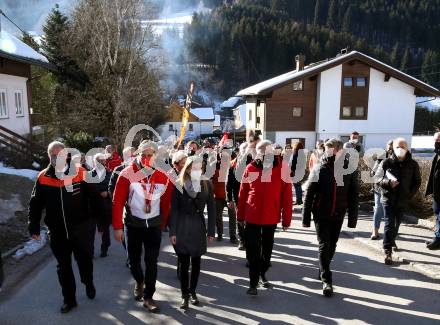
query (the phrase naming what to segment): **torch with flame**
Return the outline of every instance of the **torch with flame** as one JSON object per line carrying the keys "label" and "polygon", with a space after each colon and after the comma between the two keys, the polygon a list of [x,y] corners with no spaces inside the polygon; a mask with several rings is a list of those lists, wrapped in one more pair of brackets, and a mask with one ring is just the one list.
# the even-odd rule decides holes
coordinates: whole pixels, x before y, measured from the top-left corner
{"label": "torch with flame", "polygon": [[186,101],[182,113],[182,122],[180,131],[180,135],[178,141],[178,146],[180,146],[185,136],[187,126],[189,118],[189,112],[191,108],[192,103],[192,99],[194,92],[195,86],[195,82],[191,80],[189,91],[187,95]]}

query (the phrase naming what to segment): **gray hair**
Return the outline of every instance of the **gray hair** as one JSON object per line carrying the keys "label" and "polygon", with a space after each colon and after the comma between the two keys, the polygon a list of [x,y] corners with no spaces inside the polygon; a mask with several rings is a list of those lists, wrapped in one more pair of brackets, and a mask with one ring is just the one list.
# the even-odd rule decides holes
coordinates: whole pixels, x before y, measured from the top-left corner
{"label": "gray hair", "polygon": [[408,151],[409,147],[408,149],[408,144],[405,138],[401,137],[394,139],[393,142],[393,147],[398,146],[400,142],[401,143],[405,144],[404,145],[406,150],[407,149]]}
{"label": "gray hair", "polygon": [[138,147],[137,153],[139,154],[148,149],[152,149],[155,153],[158,151],[158,147],[156,143],[152,141],[148,140],[143,140]]}
{"label": "gray hair", "polygon": [[65,147],[65,146],[62,142],[58,141],[53,141],[48,145],[47,152],[50,157],[54,149],[58,148],[60,149],[64,149]]}
{"label": "gray hair", "polygon": [[133,147],[127,147],[123,149],[123,159],[126,160],[137,150]]}
{"label": "gray hair", "polygon": [[333,148],[334,149],[339,150],[343,148],[343,144],[341,140],[338,138],[334,138],[327,140],[324,145],[326,146],[325,147]]}
{"label": "gray hair", "polygon": [[239,147],[239,150],[240,154],[244,155],[249,145],[248,142],[246,142],[242,143]]}
{"label": "gray hair", "polygon": [[269,140],[262,140],[264,141],[260,141],[257,145],[256,148],[257,152],[260,152],[266,149],[266,147],[273,145],[271,144],[273,143]]}
{"label": "gray hair", "polygon": [[172,159],[172,163],[173,165],[178,164],[181,160],[186,158],[188,157],[185,151],[181,150],[174,153]]}

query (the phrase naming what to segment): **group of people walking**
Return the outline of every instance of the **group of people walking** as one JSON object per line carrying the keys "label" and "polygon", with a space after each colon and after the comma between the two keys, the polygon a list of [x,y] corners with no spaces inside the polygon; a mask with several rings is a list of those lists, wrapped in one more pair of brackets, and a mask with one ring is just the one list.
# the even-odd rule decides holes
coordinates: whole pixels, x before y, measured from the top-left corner
{"label": "group of people walking", "polygon": [[[319,278],[323,284],[323,295],[330,297],[333,293],[333,281],[330,267],[345,217],[348,212],[348,227],[355,228],[357,223],[359,200],[359,169],[344,175],[341,183],[335,176],[336,166],[348,167],[350,156],[346,149],[353,149],[363,154],[358,132],[353,132],[349,141],[345,145],[338,139],[319,140],[307,164],[309,171],[308,179],[304,187],[299,163],[302,145],[282,148],[258,137],[251,137],[236,149],[224,147],[212,148],[208,142],[201,147],[194,141],[189,142],[184,150],[173,149],[169,151],[152,141],[143,140],[137,148],[124,148],[122,161],[112,146],[107,147],[106,152],[94,155],[94,167],[89,170],[84,160],[77,162],[66,154],[62,142],[52,142],[47,149],[51,164],[39,174],[31,197],[29,211],[29,230],[32,237],[38,239],[42,210],[46,210],[44,221],[49,229],[50,246],[58,263],[57,270],[64,300],[61,312],[65,314],[76,306],[76,286],[71,263],[71,254],[75,256],[88,299],[94,299],[96,292],[93,279],[94,244],[96,227],[101,235],[101,257],[107,257],[110,244],[110,224],[113,226],[115,240],[122,243],[127,254],[127,264],[135,281],[133,295],[149,312],[157,313],[161,309],[153,298],[155,292],[162,235],[166,231],[177,256],[177,272],[180,282],[182,298],[180,308],[187,310],[190,304],[198,305],[197,288],[203,255],[207,253],[208,243],[224,240],[223,210],[227,208],[229,220],[229,241],[241,250],[245,250],[250,282],[247,295],[258,295],[258,287],[272,288],[267,273],[270,268],[275,231],[280,223],[284,232],[291,226],[294,188],[297,206],[302,204],[302,227],[310,227],[313,214],[319,248]],[[385,218],[384,251],[386,264],[392,264],[392,250],[395,246],[401,220],[410,198],[418,191],[421,182],[419,167],[412,158],[404,139],[398,138],[388,144],[386,156],[377,158],[371,172],[374,179],[375,202],[373,239],[379,238],[380,217]],[[440,166],[437,162],[440,151],[440,135],[435,135],[436,149],[427,194],[434,194],[434,211],[440,219]],[[438,220],[436,236],[428,245],[429,249],[440,249],[440,226]],[[73,174],[69,172],[72,167],[77,170]],[[68,167],[69,159],[74,162]]]}

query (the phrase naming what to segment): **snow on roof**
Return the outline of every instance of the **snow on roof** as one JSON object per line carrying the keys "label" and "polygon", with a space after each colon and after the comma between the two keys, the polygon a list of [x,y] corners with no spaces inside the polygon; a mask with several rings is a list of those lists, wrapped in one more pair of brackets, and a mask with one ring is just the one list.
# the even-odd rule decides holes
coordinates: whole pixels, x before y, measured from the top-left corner
{"label": "snow on roof", "polygon": [[238,104],[241,99],[242,101],[242,97],[240,97],[234,96],[225,101],[221,104],[221,107],[234,108]]}
{"label": "snow on roof", "polygon": [[214,123],[214,127],[218,127],[216,126],[220,127],[221,126],[221,122],[220,115],[214,115],[215,119]]}
{"label": "snow on roof", "polygon": [[242,90],[237,93],[237,96],[248,96],[259,95],[291,81],[299,79],[305,75],[313,75],[314,72],[319,73],[325,70],[338,65],[338,63],[342,63],[348,60],[352,57],[356,57],[362,59],[370,61],[384,68],[392,71],[396,75],[410,79],[420,87],[428,88],[432,92],[438,94],[439,90],[407,74],[367,55],[357,51],[353,51],[349,53],[341,55],[333,59],[331,59],[312,65],[307,66],[304,70],[299,71],[295,70],[286,73],[267,80]]}
{"label": "snow on roof", "polygon": [[4,55],[9,56],[16,59],[21,59],[29,62],[30,63],[41,63],[48,64],[49,62],[47,58],[43,55],[39,53],[23,42],[14,36],[10,34],[4,30],[0,30],[0,56]]}
{"label": "snow on roof", "polygon": [[215,119],[212,107],[203,107],[199,108],[193,108],[189,111],[193,114],[198,118],[201,120],[211,120],[213,121]]}

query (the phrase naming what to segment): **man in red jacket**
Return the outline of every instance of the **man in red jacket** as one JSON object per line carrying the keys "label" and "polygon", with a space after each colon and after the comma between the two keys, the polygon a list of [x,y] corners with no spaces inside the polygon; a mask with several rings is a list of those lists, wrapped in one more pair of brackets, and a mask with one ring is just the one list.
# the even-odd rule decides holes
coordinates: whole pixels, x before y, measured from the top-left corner
{"label": "man in red jacket", "polygon": [[123,161],[115,149],[112,145],[107,145],[105,149],[105,150],[109,157],[106,162],[106,168],[107,168],[111,171],[112,171],[116,168],[121,165]]}
{"label": "man in red jacket", "polygon": [[274,159],[274,151],[270,141],[265,140],[257,144],[257,158],[247,166],[242,179],[239,194],[237,214],[237,218],[239,222],[246,221],[246,228],[245,232],[246,240],[246,251],[249,264],[250,287],[246,294],[253,295],[257,295],[257,288],[260,278],[264,287],[270,288],[271,286],[266,277],[266,273],[269,269],[274,240],[274,233],[278,223],[282,220],[283,231],[287,230],[291,223],[292,211],[292,185],[284,181],[290,177],[282,177],[282,172],[290,173],[288,168],[282,168],[282,162],[278,159]]}
{"label": "man in red jacket", "polygon": [[[112,217],[115,239],[120,242],[125,238],[127,249],[129,266],[136,283],[134,291],[134,296],[137,301],[143,299],[143,305],[151,312],[156,313],[160,311],[153,298],[157,276],[157,261],[160,249],[161,239],[161,229],[162,219],[168,216],[171,200],[171,187],[167,174],[155,168],[154,158],[158,148],[154,142],[144,141],[139,145],[137,158],[127,167],[122,171],[117,181],[113,198],[113,206]],[[146,270],[144,275],[141,264],[142,248],[144,249]]]}

